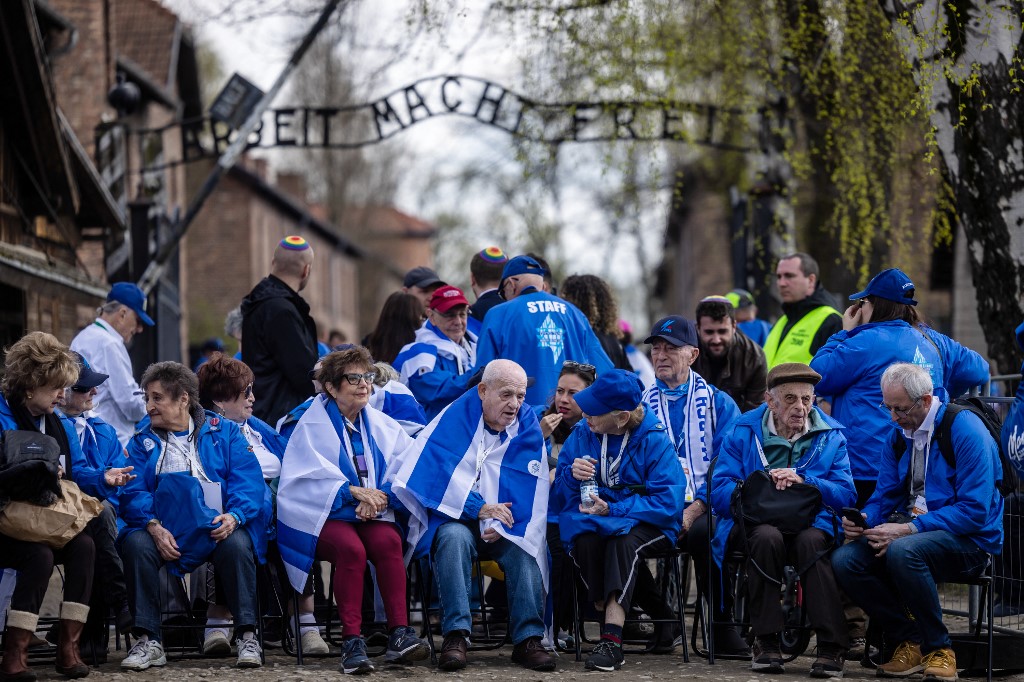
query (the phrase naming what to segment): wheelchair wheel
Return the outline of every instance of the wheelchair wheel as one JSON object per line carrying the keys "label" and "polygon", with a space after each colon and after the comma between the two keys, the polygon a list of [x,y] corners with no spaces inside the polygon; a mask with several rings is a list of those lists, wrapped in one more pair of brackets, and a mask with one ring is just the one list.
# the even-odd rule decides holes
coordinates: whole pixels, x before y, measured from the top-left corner
{"label": "wheelchair wheel", "polygon": [[804,653],[807,649],[810,641],[811,634],[811,630],[808,626],[804,625],[791,628],[785,628],[782,632],[780,638],[781,650],[784,656],[794,658]]}

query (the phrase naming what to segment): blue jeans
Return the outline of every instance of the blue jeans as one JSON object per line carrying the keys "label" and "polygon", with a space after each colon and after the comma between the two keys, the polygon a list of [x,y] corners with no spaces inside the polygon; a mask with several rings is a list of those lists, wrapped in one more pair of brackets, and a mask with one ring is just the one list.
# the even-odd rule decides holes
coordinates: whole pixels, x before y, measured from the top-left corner
{"label": "blue jeans", "polygon": [[[898,642],[908,641],[920,644],[922,652],[926,654],[938,649],[952,647],[949,633],[943,622],[936,584],[975,578],[983,572],[989,556],[968,538],[945,531],[928,531],[902,537],[892,542],[883,556],[879,558],[863,538],[847,544],[833,553],[831,559],[833,570],[841,587],[873,620],[881,625],[886,635]],[[908,618],[906,610],[914,617]]]}
{"label": "blue jeans", "polygon": [[446,635],[456,630],[471,632],[472,624],[469,601],[471,592],[473,562],[477,557],[495,560],[503,570],[507,588],[512,642],[517,644],[531,637],[544,637],[544,589],[541,573],[535,558],[507,539],[501,538],[492,543],[486,543],[468,525],[458,522],[448,522],[437,529],[432,552],[433,570],[440,600],[442,616],[442,633]]}
{"label": "blue jeans", "polygon": [[[155,639],[160,640],[161,622],[159,569],[165,562],[161,557],[150,534],[145,529],[129,533],[122,542],[121,549],[128,590],[129,604],[134,617],[136,634],[146,634]],[[236,635],[255,628],[256,620],[256,571],[252,541],[248,532],[242,527],[215,546],[209,558],[215,568],[215,573],[233,617]]]}

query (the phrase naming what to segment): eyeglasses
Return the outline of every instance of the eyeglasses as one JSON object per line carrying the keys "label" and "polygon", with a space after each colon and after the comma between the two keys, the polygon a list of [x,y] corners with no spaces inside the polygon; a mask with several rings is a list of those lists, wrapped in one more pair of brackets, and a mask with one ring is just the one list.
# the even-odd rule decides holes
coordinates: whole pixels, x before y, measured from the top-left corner
{"label": "eyeglasses", "polygon": [[88,387],[74,386],[70,386],[70,390],[76,393],[87,393],[93,389]]}
{"label": "eyeglasses", "polygon": [[355,386],[359,384],[361,380],[362,380],[369,384],[373,383],[377,376],[377,372],[372,371],[364,373],[346,373],[341,376],[351,385]]}
{"label": "eyeglasses", "polygon": [[878,405],[883,411],[890,412],[901,418],[906,418],[918,405],[923,397],[921,395],[908,409],[902,409],[889,406],[883,402]]}
{"label": "eyeglasses", "polygon": [[573,361],[565,361],[562,366],[563,370],[567,369],[571,371],[577,371],[590,374],[596,374],[596,366],[589,364],[580,363]]}
{"label": "eyeglasses", "polygon": [[248,399],[252,398],[253,394],[253,385],[254,384],[250,383],[243,389],[242,393],[244,393],[244,398]]}

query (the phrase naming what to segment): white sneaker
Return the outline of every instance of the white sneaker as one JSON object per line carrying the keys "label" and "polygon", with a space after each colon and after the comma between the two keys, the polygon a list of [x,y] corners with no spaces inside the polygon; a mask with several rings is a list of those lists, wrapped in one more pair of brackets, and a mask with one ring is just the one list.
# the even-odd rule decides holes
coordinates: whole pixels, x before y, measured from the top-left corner
{"label": "white sneaker", "polygon": [[303,654],[329,654],[329,647],[317,630],[309,630],[301,634],[301,643]]}
{"label": "white sneaker", "polygon": [[165,666],[167,661],[164,650],[160,642],[148,638],[148,640],[137,640],[119,666],[123,669],[133,671],[142,671],[154,666]]}
{"label": "white sneaker", "polygon": [[237,639],[236,644],[238,656],[236,666],[239,668],[258,668],[262,666],[262,651],[258,641],[254,636],[247,639]]}
{"label": "white sneaker", "polygon": [[214,629],[207,632],[202,648],[203,655],[208,656],[225,656],[230,654],[231,650],[231,645],[226,633],[220,629]]}

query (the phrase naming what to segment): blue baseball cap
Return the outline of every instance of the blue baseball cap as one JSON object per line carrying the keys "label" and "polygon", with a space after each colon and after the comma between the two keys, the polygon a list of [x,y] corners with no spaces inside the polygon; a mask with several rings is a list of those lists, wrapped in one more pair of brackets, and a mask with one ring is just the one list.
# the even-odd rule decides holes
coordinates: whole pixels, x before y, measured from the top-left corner
{"label": "blue baseball cap", "polygon": [[505,281],[510,277],[527,274],[543,276],[548,274],[546,269],[535,259],[526,255],[521,255],[508,260],[504,267],[498,288],[499,296],[504,299]]}
{"label": "blue baseball cap", "polygon": [[75,383],[71,388],[78,392],[85,392],[100,385],[107,379],[109,375],[94,370],[86,358],[76,351],[70,351],[72,356],[77,360],[79,368],[79,376]]}
{"label": "blue baseball cap", "polygon": [[575,401],[584,414],[592,416],[598,416],[617,410],[626,411],[633,410],[641,403],[644,386],[636,373],[619,369],[613,369],[599,375],[593,384],[574,395]]}
{"label": "blue baseball cap", "polygon": [[132,309],[143,323],[148,326],[154,326],[154,321],[146,314],[146,297],[142,290],[136,285],[130,282],[118,282],[113,285],[110,292],[107,297],[107,302],[118,302]]}
{"label": "blue baseball cap", "polygon": [[913,298],[915,294],[914,284],[906,274],[897,268],[891,268],[882,271],[871,279],[865,290],[850,296],[850,300],[859,300],[871,295],[897,303],[909,305],[917,305],[917,301]]}
{"label": "blue baseball cap", "polygon": [[697,331],[692,321],[680,316],[669,316],[658,320],[653,326],[650,334],[643,343],[650,344],[659,339],[665,340],[678,348],[685,345],[699,347]]}

